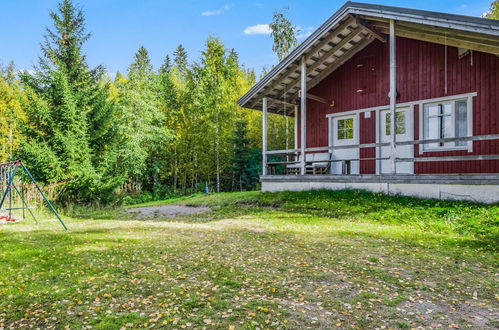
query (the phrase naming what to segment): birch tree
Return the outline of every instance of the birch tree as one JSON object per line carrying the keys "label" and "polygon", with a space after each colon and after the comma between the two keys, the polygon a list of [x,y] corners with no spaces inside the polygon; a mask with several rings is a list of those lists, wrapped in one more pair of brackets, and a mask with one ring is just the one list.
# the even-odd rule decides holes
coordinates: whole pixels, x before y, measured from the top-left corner
{"label": "birch tree", "polygon": [[[279,12],[278,11],[274,12],[272,22],[270,25],[271,31],[271,35],[273,39],[273,50],[276,54],[279,60],[282,61],[298,44],[297,38],[296,36],[299,30],[286,16],[286,14],[289,8],[285,8]],[[289,149],[289,133],[290,127],[288,113],[288,109],[284,109],[285,122],[285,149]],[[274,125],[278,124],[279,120],[271,121]],[[287,107],[286,102],[283,107]],[[275,126],[273,130],[278,130]]]}
{"label": "birch tree", "polygon": [[0,162],[4,162],[13,160],[14,152],[18,149],[21,139],[20,123],[24,118],[24,112],[22,107],[22,103],[24,99],[24,95],[16,80],[15,67],[13,63],[4,68],[0,67],[0,121],[3,125],[0,125]]}

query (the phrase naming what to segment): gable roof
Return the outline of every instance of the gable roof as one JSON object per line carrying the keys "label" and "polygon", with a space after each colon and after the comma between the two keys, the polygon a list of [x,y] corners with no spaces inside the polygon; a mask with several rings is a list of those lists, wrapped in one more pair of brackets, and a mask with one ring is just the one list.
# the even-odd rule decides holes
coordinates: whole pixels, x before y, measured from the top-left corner
{"label": "gable roof", "polygon": [[268,112],[283,113],[282,103],[295,103],[298,97],[300,77],[300,59],[305,56],[307,67],[307,89],[312,88],[354,55],[376,39],[384,42],[388,33],[389,23],[392,19],[396,21],[396,35],[409,38],[490,53],[499,55],[499,21],[490,19],[443,13],[355,2],[349,2],[345,4],[246,93],[237,103],[242,107],[261,110],[263,97],[269,97]]}

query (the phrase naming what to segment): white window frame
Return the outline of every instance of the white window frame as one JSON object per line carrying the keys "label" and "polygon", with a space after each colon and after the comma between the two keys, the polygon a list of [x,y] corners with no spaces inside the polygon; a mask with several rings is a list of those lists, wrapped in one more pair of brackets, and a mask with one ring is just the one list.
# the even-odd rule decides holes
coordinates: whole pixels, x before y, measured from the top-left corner
{"label": "white window frame", "polygon": [[[385,117],[384,119],[385,126],[380,129],[384,129],[384,135],[391,136],[391,130],[392,129],[387,127],[387,122],[386,117],[390,116],[390,127],[392,122],[391,117],[391,113],[389,108],[387,109],[382,109],[380,113],[382,113]],[[396,133],[396,135],[403,135],[407,133],[408,127],[408,118],[406,118],[405,113],[406,115],[405,110],[409,109],[407,108],[409,107],[397,107],[396,111],[397,115],[399,113],[403,113],[404,115],[404,127],[403,125],[404,132],[402,133]],[[390,134],[386,134],[386,130],[388,128],[389,130]],[[383,119],[380,118],[381,123]],[[398,117],[397,119],[397,125],[398,123]],[[389,110],[388,111],[388,112],[385,111]],[[397,126],[396,129],[398,128]]]}
{"label": "white window frame", "polygon": [[[353,117],[347,117],[343,118],[337,118],[336,123],[337,124],[336,128],[336,132],[337,140],[343,140],[341,141],[348,140],[354,140],[355,138],[355,118]],[[340,134],[340,128],[339,123],[341,122],[339,121],[344,122],[344,126],[341,130],[345,136],[345,137],[341,138],[339,132]],[[351,126],[353,127],[349,128],[347,126],[347,121],[351,121]],[[351,132],[351,136],[349,139],[348,136],[347,138],[349,130]]]}
{"label": "white window frame", "polygon": [[329,116],[329,147],[333,146],[334,137],[335,133],[337,135],[338,124],[338,120],[349,119],[353,119],[353,138],[349,139],[340,139],[336,138],[337,142],[336,146],[341,146],[345,145],[358,144],[359,138],[359,113],[348,114],[338,113],[333,116]]}
{"label": "white window frame", "polygon": [[[473,97],[477,94],[470,94],[465,97],[455,97],[441,98],[433,100],[429,100],[429,102],[421,102],[419,105],[419,135],[420,139],[427,139],[425,136],[425,127],[426,123],[425,116],[427,106],[435,105],[443,103],[451,103],[451,133],[452,131],[455,137],[455,101],[467,100],[467,136],[473,136]],[[421,144],[419,150],[419,154],[426,152],[436,152],[447,151],[466,150],[469,152],[473,152],[473,141],[468,141],[466,145],[460,146],[430,146],[427,144]]]}

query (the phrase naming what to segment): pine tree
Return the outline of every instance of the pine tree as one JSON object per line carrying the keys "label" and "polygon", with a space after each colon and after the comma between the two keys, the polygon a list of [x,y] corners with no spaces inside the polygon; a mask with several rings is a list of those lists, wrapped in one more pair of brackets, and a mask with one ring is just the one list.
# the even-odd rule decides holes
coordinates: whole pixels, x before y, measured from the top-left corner
{"label": "pine tree", "polygon": [[174,56],[174,60],[175,64],[180,70],[184,70],[187,68],[188,64],[188,60],[186,51],[182,44],[180,44],[174,52],[173,54]]}

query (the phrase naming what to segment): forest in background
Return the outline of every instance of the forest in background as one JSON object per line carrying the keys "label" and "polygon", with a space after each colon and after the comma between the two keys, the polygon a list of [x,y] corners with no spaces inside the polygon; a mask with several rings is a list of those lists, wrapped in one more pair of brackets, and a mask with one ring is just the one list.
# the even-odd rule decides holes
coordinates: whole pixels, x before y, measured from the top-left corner
{"label": "forest in background", "polygon": [[[51,15],[54,26],[48,29],[41,47],[38,65],[29,71],[17,71],[14,63],[1,67],[0,84],[0,162],[20,159],[26,164],[38,181],[45,185],[60,183],[59,203],[113,203],[137,194],[144,200],[204,191],[207,185],[210,191],[255,190],[261,170],[261,112],[240,108],[236,102],[256,81],[256,74],[240,64],[236,50],[226,49],[222,41],[214,37],[208,37],[201,55],[195,59],[189,56],[180,44],[172,55],[165,55],[164,62],[158,69],[152,66],[147,49],[139,48],[126,71],[111,78],[102,65],[91,69],[86,61],[84,46],[90,35],[86,29],[84,12],[70,0],[63,0]],[[283,148],[287,145],[293,145],[294,119],[270,114],[269,119],[269,147]],[[295,27],[279,12],[274,17],[274,49],[280,59],[296,45]]]}

